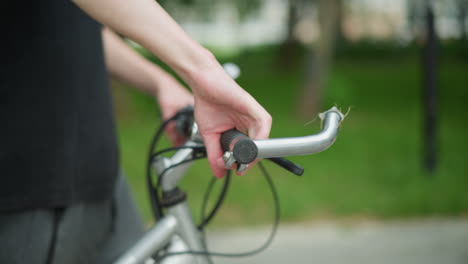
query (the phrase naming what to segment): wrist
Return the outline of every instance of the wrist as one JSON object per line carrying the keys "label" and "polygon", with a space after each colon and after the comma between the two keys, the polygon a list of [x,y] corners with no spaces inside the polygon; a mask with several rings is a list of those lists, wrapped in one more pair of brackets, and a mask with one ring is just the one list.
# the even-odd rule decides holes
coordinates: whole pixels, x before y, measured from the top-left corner
{"label": "wrist", "polygon": [[206,79],[218,72],[222,68],[218,62],[213,54],[208,50],[200,46],[200,48],[194,52],[192,59],[183,64],[179,73],[179,75],[190,87],[194,93],[204,92],[200,90],[204,88],[206,83]]}
{"label": "wrist", "polygon": [[154,78],[153,85],[153,87],[151,93],[157,100],[160,100],[163,96],[164,98],[164,92],[168,89],[172,87],[175,80],[173,80],[171,76],[160,75],[159,77]]}
{"label": "wrist", "polygon": [[149,89],[148,88],[149,92],[153,97],[160,98],[162,93],[164,92],[165,87],[172,87],[174,86],[174,82],[177,82],[174,78],[173,76],[161,69],[153,65],[151,65],[151,74],[149,75],[151,79],[151,83]]}

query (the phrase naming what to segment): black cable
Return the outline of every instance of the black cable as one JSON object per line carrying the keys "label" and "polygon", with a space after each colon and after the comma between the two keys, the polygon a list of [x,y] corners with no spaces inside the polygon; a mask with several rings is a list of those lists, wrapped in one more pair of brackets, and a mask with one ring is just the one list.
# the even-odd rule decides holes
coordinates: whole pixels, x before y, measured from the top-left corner
{"label": "black cable", "polygon": [[[231,178],[231,172],[229,169],[226,174],[222,189],[214,206],[208,215],[208,217],[205,217],[206,213],[205,212],[209,197],[216,181],[216,177],[212,177],[205,193],[202,204],[201,208],[200,219],[200,223],[197,227],[200,233],[200,239],[202,243],[203,249],[207,250],[206,236],[204,228],[209,224],[214,217],[221,206],[225,199],[230,182]],[[208,263],[213,264],[213,263],[210,257],[208,257]]]}
{"label": "black cable", "polygon": [[[170,147],[152,154],[150,155],[151,161],[152,163],[156,157],[160,156],[165,153],[173,151],[175,151],[183,149],[187,149],[189,148],[194,150],[198,150],[202,152],[203,152],[207,149],[203,146],[180,146],[176,147]],[[206,154],[205,152],[204,154]]]}
{"label": "black cable", "polygon": [[164,169],[158,176],[157,184],[156,184],[155,188],[159,188],[159,187],[161,184],[162,179],[169,170],[173,168],[189,162],[192,162],[201,159],[206,158],[202,156],[199,157],[195,157],[191,159],[184,160],[176,164],[174,164]]}
{"label": "black cable", "polygon": [[214,217],[224,201],[227,194],[227,191],[229,187],[231,178],[231,170],[228,170],[225,176],[225,178],[223,186],[220,194],[215,204],[211,210],[207,217],[205,217],[206,206],[208,201],[209,196],[216,180],[214,177],[212,179],[205,193],[201,209],[201,220],[199,225],[198,226],[198,230],[203,230],[204,227],[209,224],[209,223],[213,218]]}
{"label": "black cable", "polygon": [[[208,204],[208,199],[214,186],[216,182],[216,178],[212,177],[205,192],[200,212],[200,223],[197,228],[200,232],[200,238],[204,250],[207,250],[208,247],[206,243],[206,239],[205,226],[210,222],[212,217],[209,219],[205,218],[206,205]],[[231,171],[229,170],[226,174],[226,178],[224,181],[223,188],[219,196],[215,206],[214,206],[209,215],[215,215],[219,208],[226,195],[227,189],[228,184],[229,186],[229,181],[231,177]],[[213,262],[208,255],[208,263],[213,264]]]}
{"label": "black cable", "polygon": [[261,162],[258,163],[260,169],[263,173],[266,180],[270,188],[271,193],[273,197],[274,205],[274,221],[272,226],[272,230],[267,240],[259,247],[253,250],[245,252],[235,253],[225,253],[205,251],[191,251],[171,252],[164,255],[160,257],[157,261],[159,261],[164,258],[177,255],[189,254],[194,255],[202,255],[220,257],[245,257],[257,254],[264,250],[272,243],[273,239],[276,234],[280,220],[280,211],[279,198],[274,184],[270,176],[265,168]]}
{"label": "black cable", "polygon": [[156,132],[150,144],[147,161],[146,168],[146,179],[149,196],[150,204],[152,209],[153,215],[156,221],[160,219],[165,215],[160,204],[158,192],[157,188],[153,185],[151,171],[152,173],[151,167],[154,157],[153,153],[162,134],[164,130],[170,122],[174,121],[182,115],[187,114],[188,109],[187,111],[180,111],[175,114],[170,118],[164,121]]}
{"label": "black cable", "polygon": [[[155,186],[154,187],[153,182],[150,178],[150,180],[148,184],[151,186],[149,188],[155,191],[150,193],[150,198],[152,194],[153,195],[158,195],[157,192],[157,188],[158,190],[162,179],[169,170],[173,168],[181,165],[185,163],[192,162],[206,157],[202,156],[198,156],[191,159],[184,160],[176,164],[174,164],[166,168],[158,175],[157,179],[157,185]],[[185,147],[176,147],[181,149],[186,148],[196,148],[198,147],[191,146],[187,146]],[[168,150],[164,150],[160,151],[161,153],[170,151],[172,150],[166,149]],[[158,259],[158,257],[157,256],[153,256],[153,258]],[[157,253],[158,255],[161,251]]]}
{"label": "black cable", "polygon": [[156,221],[160,219],[164,216],[162,209],[160,206],[159,195],[158,197],[157,189],[154,188],[152,181],[151,171],[151,167],[153,159],[152,154],[166,126],[172,121],[176,119],[176,114],[171,119],[165,120],[158,130],[156,132],[150,144],[147,161],[146,168],[146,179],[149,196],[150,204],[152,209],[153,215]]}

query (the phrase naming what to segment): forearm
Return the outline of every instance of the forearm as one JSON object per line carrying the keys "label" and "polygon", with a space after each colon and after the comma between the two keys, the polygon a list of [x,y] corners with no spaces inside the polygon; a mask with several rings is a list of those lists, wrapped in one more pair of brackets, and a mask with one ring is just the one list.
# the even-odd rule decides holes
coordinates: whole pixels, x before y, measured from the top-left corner
{"label": "forearm", "polygon": [[148,93],[157,97],[158,92],[164,87],[164,82],[169,78],[173,78],[169,74],[134,51],[116,34],[107,28],[103,28],[102,34],[105,56],[105,61],[108,69],[112,76]]}
{"label": "forearm", "polygon": [[189,84],[193,82],[193,78],[199,72],[213,67],[217,68],[217,63],[213,56],[205,49],[190,38],[164,10],[159,5],[155,0],[74,0],[74,2],[90,15],[100,22],[119,32],[142,45],[157,56],[168,65]]}

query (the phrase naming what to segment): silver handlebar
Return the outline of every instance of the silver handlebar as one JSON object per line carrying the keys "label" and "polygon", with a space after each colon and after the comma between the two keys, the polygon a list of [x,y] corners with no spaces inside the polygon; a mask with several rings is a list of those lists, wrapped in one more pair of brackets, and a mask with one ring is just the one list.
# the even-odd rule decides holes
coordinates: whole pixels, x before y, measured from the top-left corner
{"label": "silver handlebar", "polygon": [[[345,116],[335,107],[319,115],[324,123],[323,130],[317,134],[309,136],[273,139],[255,140],[251,141],[256,145],[257,151],[256,158],[271,158],[304,155],[316,153],[323,151],[330,147],[335,141],[338,133],[338,129]],[[154,162],[154,166],[160,173],[173,165],[192,158],[193,153],[193,149],[188,148],[179,150],[174,156],[169,159],[162,157]],[[161,183],[163,190],[171,190],[177,186],[177,184],[183,176],[185,171],[190,167],[190,162],[181,166],[169,169],[166,173],[171,175],[163,178]],[[183,146],[203,146],[202,140],[199,134],[198,127],[194,121],[192,125],[190,138]],[[226,167],[230,168],[234,162],[237,162],[232,151],[226,151],[223,156]],[[247,168],[247,164],[241,164],[236,168],[239,172]]]}
{"label": "silver handlebar", "polygon": [[257,158],[265,158],[282,157],[304,155],[316,153],[323,151],[330,147],[335,142],[340,124],[344,118],[344,116],[335,106],[329,110],[321,114],[320,115],[324,123],[323,130],[319,133],[314,135],[299,137],[283,138],[273,139],[253,140],[258,149]]}

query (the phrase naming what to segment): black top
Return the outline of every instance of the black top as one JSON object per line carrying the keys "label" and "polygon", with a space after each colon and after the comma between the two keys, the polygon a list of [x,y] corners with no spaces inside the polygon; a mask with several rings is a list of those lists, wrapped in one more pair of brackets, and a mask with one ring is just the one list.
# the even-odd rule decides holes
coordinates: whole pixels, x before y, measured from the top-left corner
{"label": "black top", "polygon": [[47,1],[8,1],[2,3],[0,48],[2,52],[0,71],[0,210],[65,206],[76,202],[106,199],[111,196],[116,175],[118,159],[108,78],[104,63],[101,35],[101,26],[85,14],[69,0],[49,0]]}

